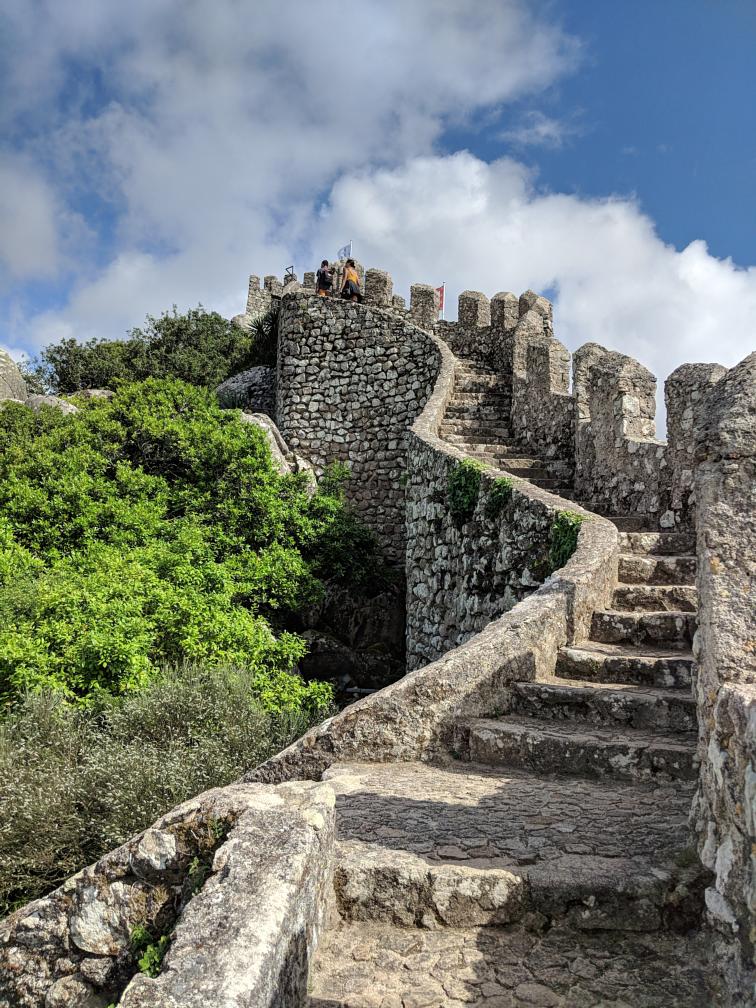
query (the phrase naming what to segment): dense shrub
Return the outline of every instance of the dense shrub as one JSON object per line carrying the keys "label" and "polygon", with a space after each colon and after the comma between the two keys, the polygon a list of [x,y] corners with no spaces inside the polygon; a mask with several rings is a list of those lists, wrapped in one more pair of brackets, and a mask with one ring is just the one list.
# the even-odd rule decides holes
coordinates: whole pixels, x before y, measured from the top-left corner
{"label": "dense shrub", "polygon": [[72,337],[50,345],[25,368],[25,376],[36,391],[48,390],[60,394],[72,393],[85,388],[114,388],[120,383],[155,378],[177,378],[201,386],[214,387],[230,376],[258,364],[268,364],[275,360],[276,315],[268,315],[248,332],[214,312],[206,312],[201,306],[180,315],[175,308],[157,318],[148,315],[144,327],[131,330],[125,340],[92,339],[82,344]]}
{"label": "dense shrub", "polygon": [[144,686],[156,667],[189,659],[245,665],[267,706],[318,709],[331,699],[327,686],[304,682],[289,672],[303,652],[301,639],[285,631],[294,612],[318,597],[322,579],[359,580],[378,568],[372,538],[344,506],[336,473],[311,497],[300,476],[282,476],[274,469],[263,433],[233,412],[220,410],[210,392],[175,380],[150,380],[121,388],[112,400],[87,401],[74,416],[47,409],[36,415],[18,403],[4,406],[0,436],[0,692],[7,700],[28,689],[55,688],[70,698],[90,701],[101,689],[118,695]]}
{"label": "dense shrub", "polygon": [[100,701],[85,708],[68,703],[58,694],[25,695],[0,725],[0,792],[3,796],[3,814],[0,818],[0,915],[52,889],[70,875],[139,831],[178,803],[210,787],[231,783],[246,769],[282,749],[328,712],[269,711],[260,703],[258,689],[246,670],[229,666],[191,665],[157,674],[143,691],[118,699],[102,695]]}

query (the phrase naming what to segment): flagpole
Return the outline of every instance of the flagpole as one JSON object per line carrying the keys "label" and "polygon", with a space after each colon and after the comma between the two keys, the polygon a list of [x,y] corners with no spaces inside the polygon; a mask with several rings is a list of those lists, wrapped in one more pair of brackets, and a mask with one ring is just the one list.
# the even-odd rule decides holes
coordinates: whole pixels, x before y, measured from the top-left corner
{"label": "flagpole", "polygon": [[445,320],[445,281],[442,284],[442,289],[443,295],[442,299],[441,318],[443,320]]}

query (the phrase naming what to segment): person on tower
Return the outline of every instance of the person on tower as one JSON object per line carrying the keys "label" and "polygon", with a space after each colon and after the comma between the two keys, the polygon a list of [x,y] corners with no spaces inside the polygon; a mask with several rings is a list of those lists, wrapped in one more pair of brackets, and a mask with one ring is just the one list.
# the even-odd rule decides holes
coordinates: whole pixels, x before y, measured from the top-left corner
{"label": "person on tower", "polygon": [[346,260],[341,295],[342,299],[349,300],[356,303],[362,301],[362,297],[360,289],[359,277],[356,268],[354,259],[350,258]]}
{"label": "person on tower", "polygon": [[316,285],[317,295],[321,297],[329,296],[333,285],[333,276],[335,268],[329,265],[328,259],[324,259],[321,263],[321,265],[317,272]]}

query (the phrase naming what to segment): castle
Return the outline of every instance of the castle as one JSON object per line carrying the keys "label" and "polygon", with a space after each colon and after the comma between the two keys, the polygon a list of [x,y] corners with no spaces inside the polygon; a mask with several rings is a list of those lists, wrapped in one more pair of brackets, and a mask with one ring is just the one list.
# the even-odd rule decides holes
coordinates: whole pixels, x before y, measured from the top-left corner
{"label": "castle", "polygon": [[752,1005],[756,932],[756,650],[753,611],[756,547],[753,506],[756,435],[756,352],[730,371],[715,364],[683,365],[665,383],[669,440],[655,439],[655,378],[635,360],[588,343],[571,356],[554,336],[550,303],[535,293],[461,294],[457,323],[439,321],[435,289],[415,284],[407,307],[385,271],[360,268],[366,300],[360,305],[314,296],[312,273],[303,282],[251,277],[242,326],[274,306],[280,308],[277,367],[251,376],[248,409],[269,413],[275,441],[319,470],[336,459],[351,466],[350,498],[390,555],[405,562],[408,675],[336,715],[234,785],[199,795],[47,896],[0,923],[0,1005],[106,1007],[136,910],[158,916],[171,888],[182,884],[211,822],[225,822],[229,835],[213,852],[212,874],[178,921],[162,974],[130,979],[121,1006],[437,1006]]}

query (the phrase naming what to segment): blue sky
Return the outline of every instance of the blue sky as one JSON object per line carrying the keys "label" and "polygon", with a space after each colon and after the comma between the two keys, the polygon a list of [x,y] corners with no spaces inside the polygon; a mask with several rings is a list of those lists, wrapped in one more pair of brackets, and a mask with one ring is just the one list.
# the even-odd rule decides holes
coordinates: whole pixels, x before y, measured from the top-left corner
{"label": "blue sky", "polygon": [[247,274],[278,272],[292,261],[300,272],[353,237],[358,258],[391,271],[401,292],[413,281],[447,282],[452,301],[461,289],[553,291],[559,337],[572,349],[590,339],[637,356],[662,378],[683,361],[717,359],[731,366],[756,344],[756,104],[756,4],[751,0],[482,0],[472,7],[466,0],[359,0],[345,29],[340,0],[312,4],[291,0],[284,27],[279,3],[257,0],[253,18],[245,0],[66,0],[5,0],[0,20],[0,340],[16,357],[65,336],[116,338],[150,312],[202,303],[230,315],[242,309]]}
{"label": "blue sky", "polygon": [[554,146],[516,144],[509,137],[498,138],[478,120],[467,129],[452,130],[443,140],[449,148],[467,146],[487,161],[512,151],[539,172],[540,183],[554,190],[596,196],[612,193],[636,194],[644,210],[655,220],[660,236],[680,249],[696,238],[705,238],[713,254],[746,265],[756,262],[756,4],[751,0],[570,0],[552,5],[553,16],[583,43],[583,58],[578,72],[567,75],[541,94],[514,104],[525,128],[532,113],[540,113],[564,124],[563,142]]}

